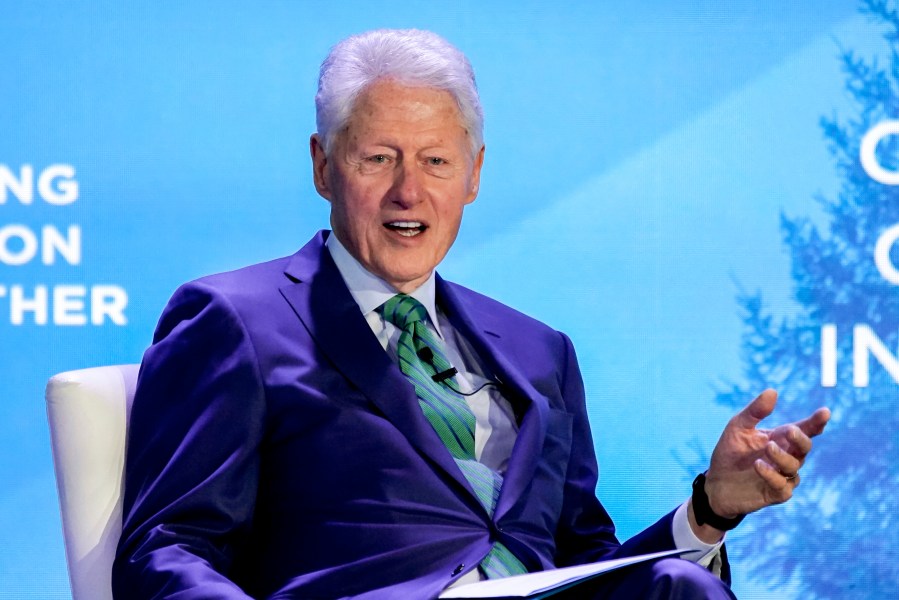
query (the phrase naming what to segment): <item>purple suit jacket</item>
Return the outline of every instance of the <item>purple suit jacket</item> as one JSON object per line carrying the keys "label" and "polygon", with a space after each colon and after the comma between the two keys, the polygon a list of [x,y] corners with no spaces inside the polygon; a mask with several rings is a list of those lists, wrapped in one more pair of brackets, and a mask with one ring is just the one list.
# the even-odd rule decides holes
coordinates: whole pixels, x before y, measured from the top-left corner
{"label": "purple suit jacket", "polygon": [[124,528],[114,571],[114,589],[119,598],[302,598],[429,599],[476,566],[499,539],[532,571],[592,561],[600,558],[672,548],[671,513],[621,547],[609,517],[595,496],[597,472],[581,377],[568,337],[487,297],[437,278],[437,302],[455,328],[462,333],[501,383],[518,416],[520,428],[494,515],[489,516],[420,410],[412,387],[372,334],[323,243],[327,233],[320,233],[295,255],[189,283],[178,290],[161,317],[153,343],[144,357],[130,427],[126,475]]}

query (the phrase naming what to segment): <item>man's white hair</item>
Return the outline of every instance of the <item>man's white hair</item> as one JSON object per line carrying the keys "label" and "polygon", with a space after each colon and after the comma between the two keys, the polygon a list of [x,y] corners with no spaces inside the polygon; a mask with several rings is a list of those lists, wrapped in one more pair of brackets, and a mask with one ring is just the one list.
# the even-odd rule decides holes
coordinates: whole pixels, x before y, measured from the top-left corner
{"label": "man's white hair", "polygon": [[366,88],[381,79],[391,79],[403,85],[441,89],[451,93],[459,108],[463,126],[467,131],[475,154],[483,146],[483,114],[471,65],[463,53],[442,37],[432,32],[412,29],[401,30],[381,29],[358,34],[345,39],[332,48],[320,69],[318,91],[315,98],[317,132],[327,153],[332,148],[335,136],[346,126],[357,99]]}

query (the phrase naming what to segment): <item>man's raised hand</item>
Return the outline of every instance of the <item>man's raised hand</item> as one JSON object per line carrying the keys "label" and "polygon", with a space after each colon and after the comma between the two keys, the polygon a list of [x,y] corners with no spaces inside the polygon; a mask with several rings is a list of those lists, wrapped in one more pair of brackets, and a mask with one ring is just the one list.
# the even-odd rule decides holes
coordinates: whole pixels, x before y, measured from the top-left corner
{"label": "man's raised hand", "polygon": [[812,446],[812,438],[822,433],[830,417],[828,408],[820,408],[807,418],[771,429],[760,429],[756,426],[773,412],[778,394],[769,388],[763,392],[730,420],[713,451],[705,487],[712,510],[721,517],[730,518],[789,500],[800,481],[799,471]]}

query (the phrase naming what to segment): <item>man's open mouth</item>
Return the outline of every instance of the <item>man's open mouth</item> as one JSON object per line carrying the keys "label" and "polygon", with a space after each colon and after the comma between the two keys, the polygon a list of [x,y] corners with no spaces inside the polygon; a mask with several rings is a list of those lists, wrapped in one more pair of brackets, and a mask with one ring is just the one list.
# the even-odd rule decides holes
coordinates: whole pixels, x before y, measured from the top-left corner
{"label": "man's open mouth", "polygon": [[406,237],[412,237],[424,232],[428,227],[419,221],[394,221],[383,224],[385,227]]}

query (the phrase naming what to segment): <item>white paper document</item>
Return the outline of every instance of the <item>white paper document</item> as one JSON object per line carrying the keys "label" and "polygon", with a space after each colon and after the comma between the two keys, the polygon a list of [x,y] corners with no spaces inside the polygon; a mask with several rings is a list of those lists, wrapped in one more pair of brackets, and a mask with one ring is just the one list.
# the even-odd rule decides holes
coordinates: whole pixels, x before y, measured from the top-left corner
{"label": "white paper document", "polygon": [[569,567],[519,575],[499,579],[487,580],[451,588],[444,591],[438,598],[442,599],[511,598],[539,598],[562,590],[579,582],[622,567],[646,561],[684,553],[686,550],[671,550],[656,553],[634,556]]}

